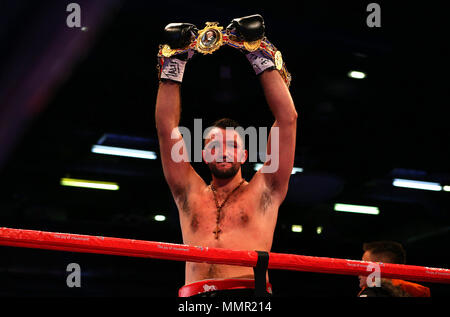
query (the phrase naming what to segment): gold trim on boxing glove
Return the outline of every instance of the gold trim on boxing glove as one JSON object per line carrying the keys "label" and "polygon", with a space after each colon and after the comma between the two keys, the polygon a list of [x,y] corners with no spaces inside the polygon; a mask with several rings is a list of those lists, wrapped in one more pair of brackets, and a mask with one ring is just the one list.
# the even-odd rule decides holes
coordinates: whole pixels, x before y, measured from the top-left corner
{"label": "gold trim on boxing glove", "polygon": [[200,30],[197,39],[196,50],[201,53],[206,54],[211,54],[215,51],[219,49],[223,44],[223,36],[222,31],[223,27],[218,26],[218,22],[206,22],[206,26],[204,29]]}
{"label": "gold trim on boxing glove", "polygon": [[162,56],[167,57],[171,57],[176,51],[177,50],[171,49],[169,45],[165,44],[162,48],[161,51]]}
{"label": "gold trim on boxing glove", "polygon": [[252,52],[258,50],[260,47],[262,41],[261,39],[259,40],[248,42],[244,41],[243,44],[246,50],[250,52]]}

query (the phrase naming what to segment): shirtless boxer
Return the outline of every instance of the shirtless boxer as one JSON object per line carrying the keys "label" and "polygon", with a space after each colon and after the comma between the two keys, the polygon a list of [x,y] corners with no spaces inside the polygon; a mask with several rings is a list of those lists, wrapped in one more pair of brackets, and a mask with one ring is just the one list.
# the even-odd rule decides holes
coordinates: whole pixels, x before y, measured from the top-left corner
{"label": "shirtless boxer", "polygon": [[[183,239],[183,243],[189,245],[242,250],[271,251],[278,210],[286,195],[295,155],[297,115],[288,87],[279,72],[274,66],[274,62],[256,51],[247,55],[261,83],[266,100],[275,119],[273,126],[278,128],[279,138],[278,154],[279,162],[278,168],[275,172],[263,173],[259,169],[249,181],[242,178],[241,167],[249,155],[243,146],[243,140],[237,131],[225,133],[227,127],[235,127],[237,123],[227,119],[219,120],[206,136],[203,157],[211,172],[212,180],[209,185],[198,175],[187,160],[175,162],[171,156],[173,146],[183,138],[178,128],[180,117],[180,87],[187,59],[183,60],[167,59],[161,69],[155,116],[163,170],[165,177],[178,208]],[[179,295],[198,293],[192,290],[211,291],[234,288],[252,288],[254,276],[253,269],[249,267],[186,262],[185,285],[180,291]],[[249,20],[245,18],[235,19],[234,30],[237,34],[248,34],[252,32]],[[178,34],[189,31],[192,25],[186,24],[179,24]],[[178,63],[177,67],[168,72],[163,69],[170,63]],[[270,153],[270,140],[267,145],[267,153]],[[270,164],[267,160],[264,165]]]}

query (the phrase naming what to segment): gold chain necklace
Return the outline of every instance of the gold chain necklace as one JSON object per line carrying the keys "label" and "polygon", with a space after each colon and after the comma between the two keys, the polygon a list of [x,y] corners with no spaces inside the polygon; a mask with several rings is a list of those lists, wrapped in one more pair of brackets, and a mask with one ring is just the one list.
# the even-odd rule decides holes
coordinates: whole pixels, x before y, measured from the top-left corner
{"label": "gold chain necklace", "polygon": [[216,204],[217,212],[216,228],[213,232],[215,235],[215,239],[218,239],[218,235],[221,231],[219,227],[220,215],[221,210],[231,195],[243,184],[245,180],[243,179],[238,186],[235,187],[226,197],[220,205],[219,203],[216,196],[216,191],[215,187],[211,184],[210,185],[211,190],[213,193],[215,204]]}

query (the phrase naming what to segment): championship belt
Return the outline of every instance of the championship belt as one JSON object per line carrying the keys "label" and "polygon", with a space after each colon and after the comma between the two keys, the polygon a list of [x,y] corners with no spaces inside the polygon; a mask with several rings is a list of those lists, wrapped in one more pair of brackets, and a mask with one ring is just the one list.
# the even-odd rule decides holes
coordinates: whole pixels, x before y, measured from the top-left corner
{"label": "championship belt", "polygon": [[219,49],[224,43],[224,38],[226,41],[226,34],[223,30],[224,27],[218,26],[218,22],[206,22],[206,27],[198,32],[197,37],[187,46],[183,48],[172,49],[168,44],[160,45],[159,50],[158,57],[172,57],[177,55],[181,55],[187,53],[192,50],[204,54],[211,54],[215,51]]}
{"label": "championship belt", "polygon": [[288,87],[289,87],[291,80],[291,76],[287,69],[282,57],[281,52],[264,36],[261,38],[254,41],[250,41],[240,40],[233,32],[228,29],[225,30],[218,22],[206,22],[206,25],[204,29],[198,31],[198,34],[186,47],[173,49],[167,44],[163,44],[159,46],[158,58],[161,59],[165,57],[167,58],[185,54],[192,55],[194,51],[205,55],[207,54],[211,54],[224,45],[228,45],[247,53],[255,52],[259,50],[262,54],[264,56],[274,62],[276,68],[279,72]]}

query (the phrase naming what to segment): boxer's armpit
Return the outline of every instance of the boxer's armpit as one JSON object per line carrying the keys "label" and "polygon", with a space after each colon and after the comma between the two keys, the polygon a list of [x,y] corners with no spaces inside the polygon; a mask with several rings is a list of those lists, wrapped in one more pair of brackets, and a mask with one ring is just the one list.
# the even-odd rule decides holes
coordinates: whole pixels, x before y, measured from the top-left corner
{"label": "boxer's armpit", "polygon": [[173,195],[176,201],[178,206],[181,207],[181,211],[186,214],[188,214],[190,209],[189,206],[188,200],[188,196],[187,191],[188,193],[187,187],[183,186],[176,185],[174,186],[173,187]]}

